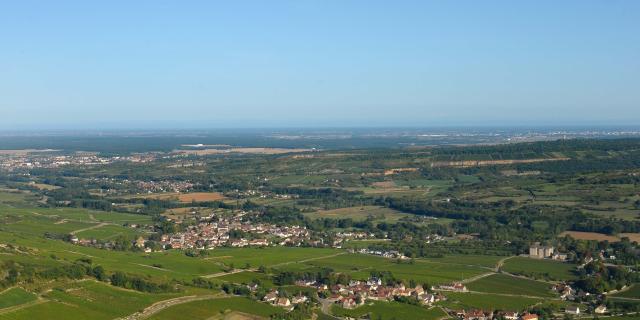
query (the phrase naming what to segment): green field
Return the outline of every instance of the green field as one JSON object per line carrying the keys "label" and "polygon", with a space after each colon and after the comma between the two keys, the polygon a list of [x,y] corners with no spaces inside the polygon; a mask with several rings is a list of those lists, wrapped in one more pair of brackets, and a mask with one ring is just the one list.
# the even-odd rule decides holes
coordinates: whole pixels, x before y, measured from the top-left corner
{"label": "green field", "polygon": [[149,294],[120,289],[109,285],[92,281],[85,281],[56,289],[43,295],[45,302],[33,305],[8,313],[0,314],[0,319],[24,319],[28,320],[37,319],[68,319],[72,320],[79,319],[111,319],[128,315],[140,310],[154,302],[177,296],[173,294]]}
{"label": "green field", "polygon": [[146,254],[127,251],[112,251],[75,245],[58,240],[49,240],[44,238],[4,232],[0,232],[0,242],[11,243],[30,249],[34,254],[0,255],[0,261],[11,260],[41,266],[55,266],[68,261],[74,261],[81,258],[91,258],[94,264],[103,266],[106,270],[112,272],[117,270],[151,277],[158,280],[167,281],[173,279],[181,279],[189,281],[194,277],[223,271],[223,266],[215,261],[189,257],[179,251],[171,251]]}
{"label": "green field", "polygon": [[256,272],[246,271],[244,272],[234,273],[215,278],[215,279],[233,283],[242,284],[248,284],[258,280],[263,287],[272,287],[273,283],[268,275]]}
{"label": "green field", "polygon": [[28,198],[33,198],[33,194],[27,191],[23,191],[11,189],[7,189],[0,186],[0,203],[8,204],[13,205],[19,205],[24,203]]}
{"label": "green field", "polygon": [[379,220],[389,222],[395,222],[402,218],[412,215],[384,207],[372,206],[363,206],[361,207],[351,207],[329,210],[323,210],[309,213],[305,213],[305,216],[314,219],[326,218],[337,219],[345,219],[349,218],[355,221],[363,221],[370,217],[374,220]]}
{"label": "green field", "polygon": [[488,271],[483,267],[441,262],[432,262],[428,260],[416,259],[413,264],[406,261],[399,263],[393,259],[388,259],[375,256],[359,254],[345,254],[343,255],[326,258],[318,259],[299,264],[286,265],[278,268],[285,270],[301,270],[317,268],[328,267],[338,272],[342,272],[350,274],[353,278],[365,280],[369,277],[371,271],[375,270],[380,271],[391,271],[396,278],[407,281],[414,280],[419,283],[436,284],[449,283],[478,275]]}
{"label": "green field", "polygon": [[551,284],[527,279],[520,278],[502,274],[496,274],[482,278],[466,285],[470,291],[474,291],[492,293],[509,294],[540,297],[554,297],[555,295],[551,290]]}
{"label": "green field", "polygon": [[429,309],[427,307],[417,306],[395,302],[369,302],[362,306],[352,309],[344,309],[338,306],[333,306],[332,313],[337,316],[346,317],[362,317],[368,314],[370,315],[369,319],[380,319],[384,320],[391,319],[410,319],[431,320],[447,318],[447,314],[437,307],[433,307]]}
{"label": "green field", "polygon": [[445,292],[447,300],[441,303],[441,305],[454,309],[466,309],[470,308],[494,310],[507,310],[516,311],[523,310],[530,306],[546,300],[542,298],[539,299],[516,296],[508,296],[495,294],[475,293],[467,293]]}
{"label": "green field", "polygon": [[566,263],[548,260],[541,260],[522,257],[516,257],[506,261],[503,266],[503,270],[507,272],[541,279],[560,280],[568,280],[575,279],[576,277],[572,270],[575,270],[575,265]]}
{"label": "green field", "polygon": [[174,306],[166,309],[152,316],[147,319],[154,320],[165,320],[181,319],[204,320],[212,318],[235,311],[263,317],[267,318],[272,315],[283,311],[283,310],[264,303],[254,301],[246,298],[238,297],[232,297],[228,298],[223,298],[190,302]]}
{"label": "green field", "polygon": [[0,309],[6,308],[19,305],[30,302],[36,300],[36,295],[32,294],[33,293],[28,292],[21,288],[10,288],[0,293]]}
{"label": "green field", "polygon": [[330,176],[326,175],[284,175],[272,180],[271,179],[271,183],[282,185],[290,185],[305,184],[307,185],[320,184],[327,180]]}
{"label": "green field", "polygon": [[611,296],[611,297],[632,298],[636,299],[640,299],[640,285],[635,284],[626,290],[612,295]]}
{"label": "green field", "polygon": [[271,267],[290,264],[301,263],[309,259],[313,259],[325,257],[330,257],[345,251],[334,249],[324,248],[284,247],[267,247],[265,248],[221,248],[211,251],[210,256],[204,260],[219,263],[223,263],[227,265],[233,265],[237,268],[244,267],[248,265],[252,267],[264,266]]}
{"label": "green field", "polygon": [[503,256],[481,255],[447,255],[441,258],[428,258],[423,260],[436,263],[441,263],[456,264],[478,266],[489,268],[494,268],[501,259],[506,258]]}
{"label": "green field", "polygon": [[135,239],[143,233],[134,229],[121,226],[117,225],[106,225],[98,228],[88,230],[75,233],[78,238],[83,239],[89,239],[108,240],[112,240],[120,236],[124,236],[130,239]]}

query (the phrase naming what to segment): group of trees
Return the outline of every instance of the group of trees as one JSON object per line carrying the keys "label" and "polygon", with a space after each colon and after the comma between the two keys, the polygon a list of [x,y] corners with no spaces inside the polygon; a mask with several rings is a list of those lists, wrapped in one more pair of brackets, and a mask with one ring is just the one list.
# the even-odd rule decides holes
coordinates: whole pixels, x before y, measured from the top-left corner
{"label": "group of trees", "polygon": [[324,284],[329,285],[343,284],[344,285],[348,284],[351,279],[349,275],[342,273],[335,273],[331,268],[321,268],[320,270],[314,271],[283,271],[273,275],[274,283],[281,286],[288,285],[293,285],[295,282],[300,280],[305,281],[313,281]]}
{"label": "group of trees", "polygon": [[601,263],[590,263],[578,270],[580,278],[574,282],[575,287],[591,293],[601,293],[613,290],[620,290],[621,288],[639,280],[637,273],[629,272],[626,268],[615,266],[607,266],[600,262]]}
{"label": "group of trees", "polygon": [[107,273],[102,266],[93,264],[91,259],[87,258],[83,258],[70,263],[64,262],[56,266],[50,267],[46,267],[30,264],[18,263],[11,260],[4,261],[0,267],[0,274],[5,276],[0,279],[0,286],[5,287],[11,286],[21,282],[25,282],[30,283],[45,280],[70,279],[81,279],[89,277],[101,281],[108,282],[112,285],[135,290],[140,291],[156,293],[165,292],[173,292],[177,290],[175,286],[170,283],[157,283],[136,275],[129,275],[119,271],[111,274]]}

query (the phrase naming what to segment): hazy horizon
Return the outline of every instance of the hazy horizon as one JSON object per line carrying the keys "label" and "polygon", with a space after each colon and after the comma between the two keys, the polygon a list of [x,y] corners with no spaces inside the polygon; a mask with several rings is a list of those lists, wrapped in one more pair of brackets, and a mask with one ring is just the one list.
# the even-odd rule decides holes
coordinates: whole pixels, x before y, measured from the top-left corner
{"label": "hazy horizon", "polygon": [[635,126],[640,124],[640,2],[632,1],[539,1],[530,3],[503,1],[476,2],[376,1],[304,1],[211,3],[205,2],[112,1],[107,3],[60,1],[54,3],[23,1],[7,3],[0,14],[0,36],[4,40],[0,52],[0,130],[29,130],[245,128],[532,126]]}

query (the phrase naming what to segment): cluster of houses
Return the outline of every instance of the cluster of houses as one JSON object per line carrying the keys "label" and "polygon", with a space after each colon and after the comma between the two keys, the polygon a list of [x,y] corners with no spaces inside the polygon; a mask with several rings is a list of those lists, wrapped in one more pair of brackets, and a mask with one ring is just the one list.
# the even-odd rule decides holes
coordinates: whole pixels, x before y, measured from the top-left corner
{"label": "cluster of houses", "polygon": [[326,300],[339,305],[344,308],[351,309],[363,304],[365,300],[384,301],[390,301],[397,297],[415,297],[423,304],[428,305],[445,299],[443,295],[426,292],[423,287],[419,285],[413,288],[408,288],[403,284],[398,284],[391,286],[384,285],[381,279],[377,278],[371,278],[366,281],[351,280],[347,285],[340,284],[329,286],[311,281],[299,281],[295,283],[300,286],[312,287],[320,291],[329,291]]}
{"label": "cluster of houses", "polygon": [[387,251],[379,250],[374,250],[366,248],[363,248],[356,251],[354,250],[350,250],[350,252],[357,252],[362,254],[366,254],[384,257],[384,258],[401,259],[410,259],[398,251],[394,250]]}
{"label": "cluster of houses", "polygon": [[[162,245],[166,248],[179,249],[212,249],[216,247],[224,246],[228,245],[234,247],[259,246],[279,245],[298,246],[308,239],[311,232],[304,227],[298,226],[279,226],[272,224],[244,222],[240,219],[246,213],[242,212],[231,218],[222,218],[217,221],[202,222],[196,225],[189,226],[185,231],[169,235],[167,234],[162,235],[161,240]],[[244,238],[236,239],[230,239],[230,232],[235,230],[241,231],[245,234],[251,235],[254,239],[248,239]]]}
{"label": "cluster of houses", "polygon": [[132,181],[137,189],[142,192],[148,193],[165,192],[187,192],[193,190],[194,184],[187,181],[170,181],[164,180],[156,181],[150,180],[152,181]]}
{"label": "cluster of houses", "polygon": [[375,238],[375,234],[362,231],[343,231],[335,233],[335,237],[346,240],[359,239],[364,239]]}
{"label": "cluster of houses", "polygon": [[560,284],[555,284],[552,288],[552,290],[556,291],[561,296],[559,297],[563,300],[574,300],[576,296],[576,290],[572,288],[569,284],[563,283],[558,283]]}
{"label": "cluster of houses", "polygon": [[280,296],[278,290],[273,290],[268,293],[264,296],[262,300],[275,306],[281,307],[287,310],[292,310],[296,304],[304,303],[308,301],[308,297],[302,294],[297,295],[289,299],[290,298]]}
{"label": "cluster of houses", "polygon": [[74,154],[65,155],[55,154],[56,150],[28,150],[24,151],[17,151],[14,153],[7,153],[0,155],[0,168],[5,169],[10,172],[21,168],[33,169],[31,168],[57,168],[69,165],[81,165],[85,166],[96,165],[104,165],[119,161],[140,162],[146,162],[150,158],[155,159],[154,155],[139,155],[123,156],[103,157],[90,152],[78,152]]}
{"label": "cluster of houses", "polygon": [[[560,294],[560,299],[569,301],[576,300],[576,298],[582,298],[589,297],[590,293],[583,291],[578,291],[573,288],[568,284],[564,283],[560,283],[553,285],[552,289]],[[572,315],[577,315],[581,314],[580,306],[574,306],[569,306],[565,309],[565,313]],[[607,307],[604,305],[596,305],[593,311],[596,314],[603,314],[607,312]]]}
{"label": "cluster of houses", "polygon": [[517,312],[505,311],[495,312],[491,311],[479,310],[473,309],[475,310],[453,310],[449,312],[451,316],[457,319],[464,320],[490,320],[494,319],[517,320],[537,320],[539,319],[538,315],[534,314],[526,313],[520,314]]}
{"label": "cluster of houses", "polygon": [[467,287],[463,284],[459,282],[453,282],[455,283],[440,285],[432,287],[432,290],[448,291],[461,292],[468,292],[468,291]]}
{"label": "cluster of houses", "polygon": [[[93,239],[79,238],[74,234],[70,234],[68,240],[70,243],[77,245],[97,248],[102,249],[113,249],[116,247],[116,243],[112,241],[100,241]],[[143,251],[148,253],[153,251],[152,248],[146,246],[147,241],[143,237],[139,237],[133,242],[133,246]]]}

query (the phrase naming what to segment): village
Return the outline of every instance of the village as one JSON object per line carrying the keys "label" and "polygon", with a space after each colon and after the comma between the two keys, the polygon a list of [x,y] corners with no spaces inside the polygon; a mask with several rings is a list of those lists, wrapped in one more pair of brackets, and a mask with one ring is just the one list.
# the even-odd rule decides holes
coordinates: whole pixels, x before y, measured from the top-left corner
{"label": "village", "polygon": [[[234,219],[220,219],[219,221],[213,222],[202,222],[196,225],[188,227],[186,231],[169,235],[167,234],[162,235],[161,242],[165,249],[196,249],[200,250],[213,248],[227,245],[233,247],[260,246],[278,245],[299,246],[309,239],[310,231],[306,227],[294,226],[278,226],[274,224],[244,222]],[[230,233],[234,233],[234,231],[239,231],[238,234],[252,237],[254,239],[248,239],[244,237],[234,238],[230,238]]]}
{"label": "village", "polygon": [[[413,287],[407,287],[402,283],[391,285],[384,284],[382,279],[372,277],[364,281],[352,280],[347,284],[328,285],[311,280],[299,280],[294,283],[300,287],[308,287],[317,290],[319,298],[319,303],[339,306],[345,309],[354,309],[373,301],[400,301],[404,299],[413,299],[427,308],[440,308],[435,303],[448,300],[442,292],[469,292],[464,284],[457,282],[445,285],[435,286],[427,289],[420,285]],[[520,320],[538,320],[538,315],[526,312],[522,313],[514,311],[490,311],[477,309],[465,310],[457,310],[442,308],[452,317],[462,320],[486,320],[497,319]],[[270,291],[262,297],[261,301],[292,311],[295,305],[307,302],[310,298],[301,293],[291,297],[287,297],[275,289]],[[253,291],[257,289],[256,284],[246,286]]]}
{"label": "village", "polygon": [[78,152],[71,154],[58,154],[58,150],[10,150],[4,152],[0,158],[0,167],[8,172],[24,169],[46,168],[51,169],[60,168],[66,166],[87,166],[106,165],[117,162],[145,163],[156,160],[158,157],[156,153],[146,153],[134,154],[126,156],[100,156],[96,153],[92,152]]}
{"label": "village", "polygon": [[[132,244],[133,248],[147,253],[168,250],[183,250],[187,253],[196,250],[203,252],[220,247],[229,247],[233,248],[282,246],[297,247],[329,247],[340,250],[350,240],[377,239],[375,234],[362,231],[344,230],[329,233],[313,231],[304,226],[269,223],[260,219],[261,212],[249,210],[215,210],[205,215],[194,215],[195,223],[179,223],[180,231],[161,234],[159,238],[148,238],[138,237]],[[421,305],[427,308],[441,308],[453,318],[464,320],[488,320],[492,319],[535,320],[539,317],[534,314],[512,310],[453,309],[444,307],[440,302],[447,301],[447,293],[471,293],[462,281],[432,286],[427,288],[425,284],[408,286],[401,282],[388,283],[379,278],[372,277],[366,280],[350,280],[342,284],[331,285],[313,280],[297,279],[294,285],[314,289],[318,296],[300,292],[295,295],[283,294],[273,287],[263,296],[258,298],[263,302],[292,311],[298,304],[316,301],[322,304],[335,305],[347,310],[355,309],[372,302],[389,302],[396,301]],[[554,291],[560,300],[571,302],[562,313],[577,316],[585,313],[586,308],[581,305],[582,301],[593,300],[587,313],[602,314],[607,312],[607,307],[600,303],[601,298],[592,299],[587,292],[574,289],[571,283],[561,282],[548,287],[550,291]],[[541,260],[567,261],[569,255],[560,252],[553,246],[533,242],[529,247],[527,258]],[[385,250],[377,248],[356,248],[347,246],[346,253],[369,255],[400,261],[412,259],[397,250]],[[93,239],[81,239],[71,234],[70,242],[79,245],[118,250],[114,241],[104,243]],[[433,243],[443,241],[443,237],[436,235],[425,238],[425,243]],[[256,283],[246,285],[249,292],[255,292],[260,285]],[[152,226],[131,224],[130,228],[144,229]],[[593,258],[584,263],[589,264]]]}

